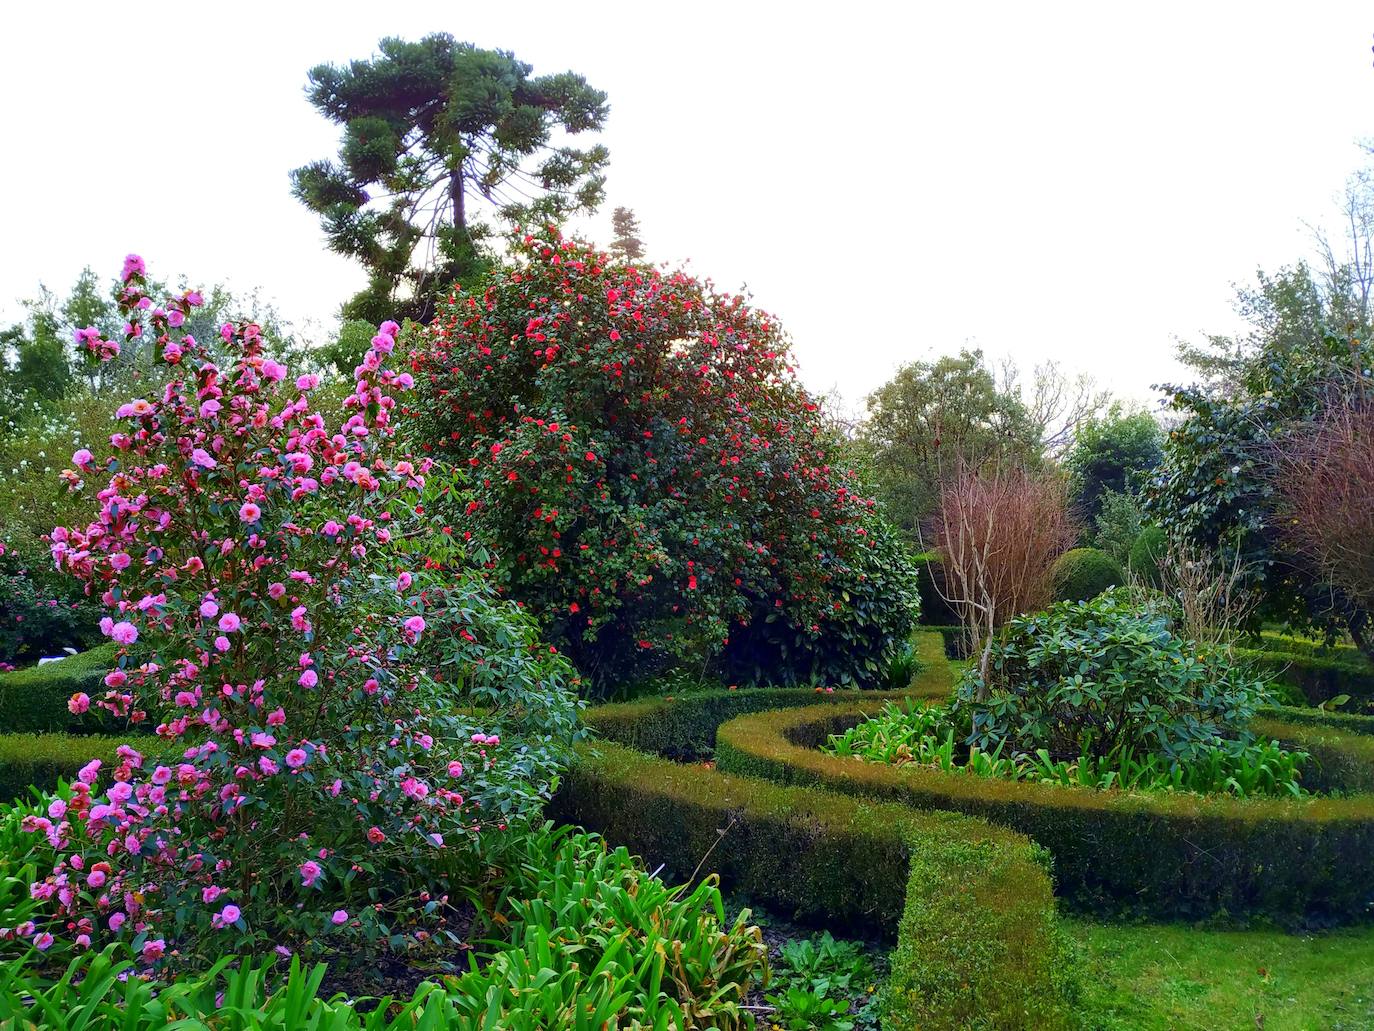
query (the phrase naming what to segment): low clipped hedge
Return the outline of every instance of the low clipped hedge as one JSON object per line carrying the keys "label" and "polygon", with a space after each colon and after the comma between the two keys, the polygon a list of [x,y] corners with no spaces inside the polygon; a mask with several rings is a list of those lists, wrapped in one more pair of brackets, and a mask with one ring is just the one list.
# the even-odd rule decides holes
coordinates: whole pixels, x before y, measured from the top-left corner
{"label": "low clipped hedge", "polygon": [[673,762],[609,742],[584,745],[551,806],[552,816],[601,831],[610,841],[627,845],[674,878],[693,878],[705,869],[718,871],[725,885],[794,918],[898,941],[884,998],[885,1028],[994,1028],[1072,1028],[1075,986],[1042,852],[1019,834],[951,813],[921,813],[899,805],[870,802],[827,791],[785,786]]}
{"label": "low clipped hedge", "polygon": [[59,780],[71,780],[83,766],[93,758],[101,759],[107,766],[117,764],[116,748],[130,739],[126,736],[49,734],[25,734],[0,734],[0,801],[10,801],[27,797],[31,787],[46,791],[55,787]]}
{"label": "low clipped hedge", "polygon": [[709,758],[714,749],[717,726],[738,715],[775,709],[803,706],[817,703],[836,704],[853,703],[862,700],[894,700],[911,696],[930,699],[945,699],[951,690],[941,637],[933,632],[913,635],[913,644],[922,668],[909,687],[900,691],[848,690],[830,692],[801,688],[754,688],[726,691],[699,692],[596,706],[583,712],[583,720],[597,735],[637,749],[683,762]]}
{"label": "low clipped hedge", "polygon": [[869,763],[829,756],[817,750],[822,742],[880,707],[858,703],[847,707],[817,706],[738,717],[718,729],[715,761],[722,771],[978,816],[1025,833],[1052,853],[1058,890],[1078,909],[1109,914],[1133,913],[1164,919],[1264,916],[1286,924],[1350,922],[1374,914],[1374,738],[1327,726],[1258,719],[1255,730],[1312,752],[1321,764],[1317,787],[1354,792],[1347,796],[1290,800],[1092,791]]}
{"label": "low clipped hedge", "polygon": [[80,717],[72,715],[67,706],[72,694],[84,692],[94,697],[106,690],[102,679],[116,665],[117,645],[109,643],[58,661],[0,674],[0,733],[50,733],[88,731],[98,724],[100,716],[95,709]]}
{"label": "low clipped hedge", "polygon": [[1311,705],[1318,705],[1342,694],[1350,695],[1351,707],[1358,708],[1374,701],[1374,667],[1357,652],[1347,657],[1343,655],[1324,655],[1301,651],[1287,652],[1267,650],[1237,649],[1237,656],[1262,672],[1272,675],[1278,683],[1294,686]]}

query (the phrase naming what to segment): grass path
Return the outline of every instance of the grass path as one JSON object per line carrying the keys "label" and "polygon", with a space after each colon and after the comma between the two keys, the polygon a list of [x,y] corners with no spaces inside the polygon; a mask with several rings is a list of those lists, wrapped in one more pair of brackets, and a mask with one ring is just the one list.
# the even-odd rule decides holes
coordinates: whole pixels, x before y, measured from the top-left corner
{"label": "grass path", "polygon": [[1374,1028],[1374,927],[1307,935],[1291,935],[1273,931],[1218,931],[1171,924],[1124,925],[1066,919],[1066,928],[1082,949],[1085,996],[1082,1008],[1090,1027],[1102,1031],[1222,1031],[1249,1029],[1268,1031],[1367,1031]]}

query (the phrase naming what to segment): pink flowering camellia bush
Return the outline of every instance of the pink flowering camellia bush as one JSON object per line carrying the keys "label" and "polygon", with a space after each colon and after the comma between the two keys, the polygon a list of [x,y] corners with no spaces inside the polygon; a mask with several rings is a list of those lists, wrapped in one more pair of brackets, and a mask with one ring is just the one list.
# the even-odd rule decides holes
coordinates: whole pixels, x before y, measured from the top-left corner
{"label": "pink flowering camellia bush", "polygon": [[[54,529],[51,550],[58,566],[83,581],[108,611],[101,628],[121,649],[103,697],[75,696],[73,712],[99,706],[155,732],[120,750],[118,766],[87,765],[71,788],[23,818],[38,865],[35,918],[0,933],[46,949],[84,948],[124,940],[146,964],[189,964],[234,951],[409,952],[454,941],[457,910],[486,840],[499,840],[537,811],[554,785],[577,721],[562,659],[536,643],[529,619],[471,575],[448,573],[440,586],[418,556],[428,533],[419,500],[429,468],[395,452],[395,394],[411,387],[410,376],[387,368],[398,326],[384,323],[359,367],[338,423],[311,409],[316,376],[294,377],[264,353],[258,326],[225,324],[213,353],[180,329],[201,298],[191,290],[156,307],[147,295],[143,262],[131,255],[123,271],[124,346],[141,339],[165,367],[158,393],[120,405],[108,458],[79,450],[64,477],[98,497],[99,515],[87,527]],[[420,663],[436,627],[462,645],[437,649],[455,672],[436,680]],[[117,356],[122,346],[91,329],[77,337],[100,360]],[[464,675],[470,666],[500,670],[500,684]]]}

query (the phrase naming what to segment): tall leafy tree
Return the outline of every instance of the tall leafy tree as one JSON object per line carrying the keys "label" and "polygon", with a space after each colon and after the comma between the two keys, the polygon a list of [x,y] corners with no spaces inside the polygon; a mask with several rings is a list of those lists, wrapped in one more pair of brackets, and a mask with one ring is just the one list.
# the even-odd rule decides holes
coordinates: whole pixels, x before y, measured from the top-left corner
{"label": "tall leafy tree", "polygon": [[506,51],[482,49],[446,34],[432,34],[414,42],[393,38],[382,39],[378,56],[340,66],[324,63],[310,70],[307,97],[320,113],[344,128],[338,159],[316,161],[292,172],[294,195],[320,216],[331,249],[362,262],[370,276],[369,286],[345,305],[344,318],[378,321],[398,313],[425,321],[451,284],[485,268],[489,259],[482,242],[491,234],[475,209],[480,205],[508,217],[554,219],[597,207],[604,193],[605,146],[573,147],[564,138],[601,129],[608,113],[606,95],[572,72],[533,77],[531,67]]}
{"label": "tall leafy tree", "polygon": [[993,462],[1005,462],[1017,466],[1034,466],[1043,459],[1042,427],[1018,391],[1003,389],[980,351],[964,350],[957,356],[944,356],[932,362],[915,362],[902,366],[894,377],[868,397],[868,417],[861,431],[870,474],[891,518],[914,531],[936,508],[943,483],[964,469],[980,469]]}
{"label": "tall leafy tree", "polygon": [[1124,411],[1118,404],[1100,418],[1091,418],[1080,426],[1064,459],[1076,500],[1085,519],[1094,519],[1099,515],[1106,496],[1112,493],[1130,495],[1143,485],[1161,461],[1163,433],[1158,421],[1147,411]]}

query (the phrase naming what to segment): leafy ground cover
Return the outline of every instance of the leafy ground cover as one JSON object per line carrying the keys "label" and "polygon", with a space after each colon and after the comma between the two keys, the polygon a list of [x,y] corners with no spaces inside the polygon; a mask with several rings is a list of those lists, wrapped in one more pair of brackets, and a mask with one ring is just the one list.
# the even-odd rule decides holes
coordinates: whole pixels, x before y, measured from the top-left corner
{"label": "leafy ground cover", "polygon": [[1066,928],[1081,947],[1084,993],[1082,1008],[1085,1026],[1096,1031],[1218,1031],[1222,1029],[1262,1029],[1266,1031],[1307,1031],[1318,1028],[1345,1031],[1374,1027],[1374,927],[1300,936],[1267,930],[1211,930],[1184,924],[1125,925],[1067,919]]}

